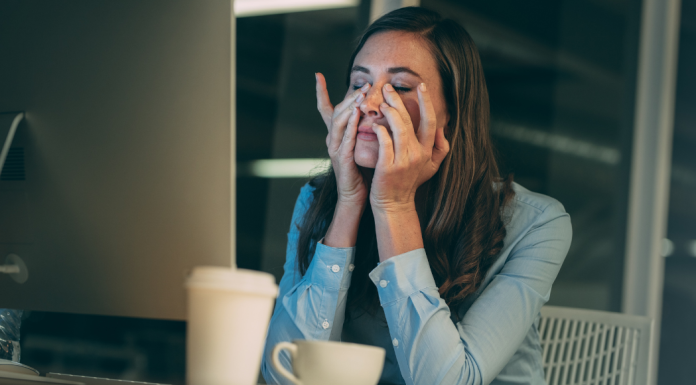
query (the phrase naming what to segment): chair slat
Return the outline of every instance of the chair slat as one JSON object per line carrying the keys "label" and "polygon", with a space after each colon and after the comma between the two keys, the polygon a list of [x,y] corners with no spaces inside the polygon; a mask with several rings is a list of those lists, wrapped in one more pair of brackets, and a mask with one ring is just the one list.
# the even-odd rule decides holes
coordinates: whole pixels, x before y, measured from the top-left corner
{"label": "chair slat", "polygon": [[603,324],[599,323],[593,323],[594,328],[590,337],[590,354],[588,358],[587,377],[588,384],[594,384],[595,374],[594,369],[597,353],[599,342],[599,336],[601,333],[603,328]]}
{"label": "chair slat", "polygon": [[575,350],[574,355],[574,362],[572,366],[569,381],[565,382],[568,384],[576,384],[577,382],[576,375],[578,366],[580,365],[581,359],[580,355],[581,351],[583,344],[585,329],[587,325],[587,321],[581,320],[583,321],[579,321],[579,326],[575,336],[576,340]]}
{"label": "chair slat", "polygon": [[575,358],[576,353],[575,346],[573,346],[577,344],[576,332],[577,324],[580,322],[576,320],[570,320],[571,326],[568,335],[568,355],[565,359],[564,370],[564,376],[561,380],[560,384],[568,384],[569,380],[569,374],[571,366],[573,366],[573,361]]}
{"label": "chair slat", "polygon": [[603,378],[600,384],[603,385],[609,385],[611,376],[611,369],[610,371],[611,360],[615,351],[614,348],[614,338],[615,326],[610,325],[606,334],[607,335],[606,340],[603,345],[603,349],[605,353],[602,360],[601,365],[601,371]]}
{"label": "chair slat", "polygon": [[619,367],[618,365],[621,353],[624,347],[623,336],[624,327],[617,327],[617,331],[615,340],[616,340],[615,348],[614,353],[614,357],[611,371],[614,375],[611,382],[611,385],[619,385],[618,382],[622,377],[619,371]]}
{"label": "chair slat", "polygon": [[628,384],[632,384],[634,378],[637,352],[638,348],[638,331],[634,330],[631,337],[631,344],[630,353],[631,357],[628,369],[629,369],[628,374]]}
{"label": "chair slat", "polygon": [[559,384],[558,380],[560,372],[562,360],[563,360],[563,352],[564,338],[563,338],[568,320],[562,319],[558,321],[560,324],[556,331],[555,340],[555,345],[557,349],[555,356],[553,357],[555,370],[554,369],[552,384]]}

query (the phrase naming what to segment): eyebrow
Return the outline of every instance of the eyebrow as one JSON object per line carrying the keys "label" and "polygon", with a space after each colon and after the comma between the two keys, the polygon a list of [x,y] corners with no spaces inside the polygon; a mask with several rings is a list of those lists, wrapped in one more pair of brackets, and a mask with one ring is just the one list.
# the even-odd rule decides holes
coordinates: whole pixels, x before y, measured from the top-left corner
{"label": "eyebrow", "polygon": [[[416,72],[407,67],[392,67],[387,70],[388,73],[394,74],[404,72],[409,73],[419,78],[421,78],[421,76]],[[364,67],[356,65],[352,67],[351,72],[362,72],[368,74],[370,74],[370,70]]]}

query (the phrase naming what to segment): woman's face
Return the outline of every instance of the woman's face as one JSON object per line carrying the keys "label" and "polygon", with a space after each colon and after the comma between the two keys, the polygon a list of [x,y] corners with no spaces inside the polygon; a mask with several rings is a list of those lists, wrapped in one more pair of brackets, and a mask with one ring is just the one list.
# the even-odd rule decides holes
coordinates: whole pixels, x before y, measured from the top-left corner
{"label": "woman's face", "polygon": [[392,85],[401,98],[410,116],[414,127],[417,132],[420,122],[420,113],[418,101],[417,88],[420,83],[425,83],[430,94],[437,120],[437,127],[444,127],[449,120],[442,88],[442,83],[435,60],[425,42],[415,35],[410,33],[389,31],[372,35],[366,42],[355,58],[351,72],[348,94],[368,83],[372,85],[360,106],[361,116],[359,123],[354,158],[357,165],[369,168],[376,168],[379,146],[377,138],[372,129],[372,124],[376,123],[385,126],[391,135],[391,130],[388,122],[379,107],[381,103],[386,103],[383,94],[383,86],[388,83]]}

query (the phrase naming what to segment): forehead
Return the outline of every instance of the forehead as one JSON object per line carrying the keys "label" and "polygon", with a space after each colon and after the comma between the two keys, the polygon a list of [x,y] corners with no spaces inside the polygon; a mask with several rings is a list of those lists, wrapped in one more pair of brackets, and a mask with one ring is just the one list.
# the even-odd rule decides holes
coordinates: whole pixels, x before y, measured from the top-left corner
{"label": "forehead", "polygon": [[353,64],[358,65],[379,71],[383,69],[397,67],[407,67],[418,73],[423,77],[438,76],[436,63],[432,54],[425,41],[413,33],[388,31],[375,34],[370,37],[356,56]]}

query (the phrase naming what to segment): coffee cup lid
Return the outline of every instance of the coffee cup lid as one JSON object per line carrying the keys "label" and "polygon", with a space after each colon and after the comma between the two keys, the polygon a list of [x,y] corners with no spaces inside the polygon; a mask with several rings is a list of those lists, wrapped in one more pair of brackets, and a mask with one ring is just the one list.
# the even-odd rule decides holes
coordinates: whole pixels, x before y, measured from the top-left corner
{"label": "coffee cup lid", "polygon": [[268,273],[243,269],[237,269],[215,266],[199,266],[194,268],[185,285],[190,288],[198,288],[235,291],[264,296],[269,296],[276,297],[278,294],[278,288],[275,282],[275,277]]}

